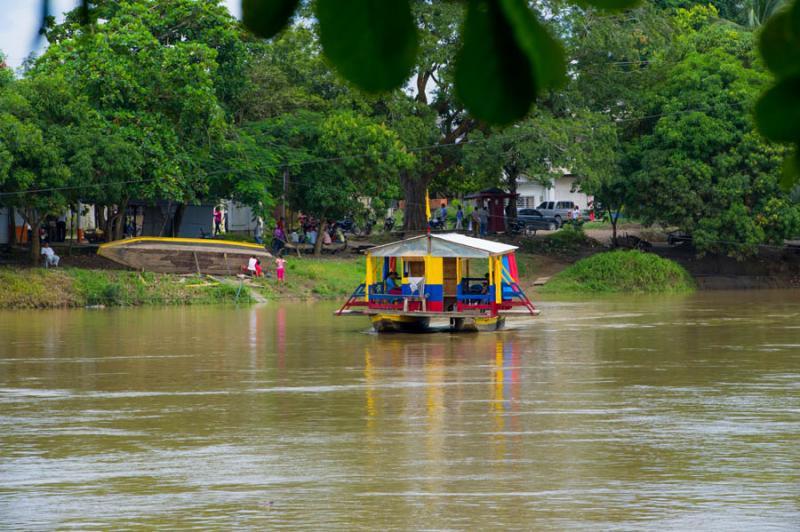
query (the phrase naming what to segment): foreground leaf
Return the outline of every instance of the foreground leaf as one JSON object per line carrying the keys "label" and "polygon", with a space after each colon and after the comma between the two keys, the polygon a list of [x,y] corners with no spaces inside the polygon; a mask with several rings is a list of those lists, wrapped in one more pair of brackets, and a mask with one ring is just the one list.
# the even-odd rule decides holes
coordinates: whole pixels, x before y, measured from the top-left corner
{"label": "foreground leaf", "polygon": [[320,39],[324,52],[343,77],[369,92],[389,91],[402,85],[408,78],[414,65],[418,46],[417,31],[408,0],[318,0],[316,10],[319,23]]}
{"label": "foreground leaf", "polygon": [[795,141],[800,138],[800,78],[789,78],[780,81],[764,93],[757,102],[755,110],[758,129],[767,137],[776,141]]}
{"label": "foreground leaf", "polygon": [[458,96],[476,118],[498,125],[508,124],[525,116],[534,100],[538,89],[533,63],[515,39],[515,32],[496,0],[473,0],[469,4],[462,32],[463,45],[456,59],[455,85]]}
{"label": "foreground leaf", "polygon": [[538,21],[534,12],[529,9],[525,0],[501,0],[501,6],[514,32],[514,36],[516,40],[532,62],[535,74],[536,83],[541,88],[557,88],[563,85],[566,80],[566,63],[564,50],[559,42],[551,36],[542,24]]}
{"label": "foreground leaf", "polygon": [[298,6],[300,0],[242,0],[242,20],[244,25],[257,36],[264,38],[271,38],[287,25]]}
{"label": "foreground leaf", "polygon": [[[782,11],[769,18],[760,36],[760,50],[765,62],[770,70],[780,77],[800,74],[800,32],[794,29],[791,15],[789,11]],[[800,12],[800,4],[795,4],[794,11]]]}

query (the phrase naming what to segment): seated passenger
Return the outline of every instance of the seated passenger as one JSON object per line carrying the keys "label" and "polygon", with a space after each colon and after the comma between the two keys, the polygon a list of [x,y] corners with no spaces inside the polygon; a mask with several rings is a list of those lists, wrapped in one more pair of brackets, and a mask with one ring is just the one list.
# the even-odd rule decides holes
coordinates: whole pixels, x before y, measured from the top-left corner
{"label": "seated passenger", "polygon": [[486,273],[482,282],[481,287],[481,291],[480,293],[484,295],[489,293],[490,282],[489,281],[489,275],[490,274]]}
{"label": "seated passenger", "polygon": [[392,271],[388,275],[386,279],[386,293],[393,294],[401,294],[402,291],[398,277],[396,272]]}

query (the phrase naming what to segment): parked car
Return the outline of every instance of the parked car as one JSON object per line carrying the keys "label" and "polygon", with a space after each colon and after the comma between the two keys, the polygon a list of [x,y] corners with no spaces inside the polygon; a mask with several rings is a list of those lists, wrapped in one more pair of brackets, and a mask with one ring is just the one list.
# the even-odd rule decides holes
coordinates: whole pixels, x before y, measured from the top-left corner
{"label": "parked car", "polygon": [[681,231],[673,231],[668,233],[667,238],[668,245],[672,246],[681,244],[690,243],[692,242],[692,237],[691,235]]}
{"label": "parked car", "polygon": [[559,227],[566,221],[571,219],[571,214],[574,209],[575,205],[573,201],[546,201],[541,203],[536,209],[538,211],[545,217],[552,217],[556,222]]}
{"label": "parked car", "polygon": [[522,230],[536,232],[536,230],[554,230],[558,228],[560,224],[558,220],[551,216],[544,216],[539,210],[533,209],[519,209],[517,215],[516,221]]}

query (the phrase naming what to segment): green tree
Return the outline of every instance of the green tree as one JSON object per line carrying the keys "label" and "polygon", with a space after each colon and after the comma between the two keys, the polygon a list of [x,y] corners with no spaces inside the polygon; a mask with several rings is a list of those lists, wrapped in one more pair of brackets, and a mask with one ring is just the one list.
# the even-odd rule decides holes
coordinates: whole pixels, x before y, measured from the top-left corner
{"label": "green tree", "polygon": [[0,90],[0,204],[14,209],[34,231],[30,244],[30,257],[33,264],[38,261],[40,252],[38,228],[47,215],[60,213],[69,202],[68,191],[73,184],[73,175],[67,162],[72,157],[80,157],[80,150],[67,150],[68,139],[80,130],[88,109],[86,101],[74,97],[60,77],[13,82]]}
{"label": "green tree", "polygon": [[[635,193],[629,200],[630,210],[646,222],[675,225],[693,233],[695,244],[700,252],[726,253],[736,256],[752,254],[761,243],[779,243],[799,230],[797,209],[779,189],[780,165],[783,148],[765,141],[756,134],[750,115],[755,99],[769,80],[757,57],[752,33],[735,26],[718,22],[712,9],[697,7],[689,11],[679,11],[676,20],[681,35],[677,48],[678,58],[667,80],[652,92],[653,109],[651,114],[657,117],[650,132],[633,145],[626,160]],[[775,219],[776,213],[781,213],[780,224]]]}
{"label": "green tree", "polygon": [[[269,120],[249,124],[248,129],[262,148],[273,151],[286,164],[289,180],[289,202],[294,209],[313,216],[321,221],[320,232],[326,229],[328,220],[335,220],[349,214],[365,213],[369,210],[383,212],[389,200],[394,199],[398,193],[397,174],[413,164],[414,157],[408,153],[397,135],[384,125],[349,111],[336,111],[332,113],[302,111]],[[321,252],[322,242],[320,238],[314,251],[318,256]]]}

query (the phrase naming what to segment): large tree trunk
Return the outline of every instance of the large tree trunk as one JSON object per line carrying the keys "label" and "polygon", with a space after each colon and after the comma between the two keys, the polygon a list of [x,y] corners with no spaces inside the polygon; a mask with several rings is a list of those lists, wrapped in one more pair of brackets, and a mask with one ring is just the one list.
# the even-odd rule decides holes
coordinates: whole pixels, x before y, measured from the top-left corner
{"label": "large tree trunk", "polygon": [[324,232],[327,231],[327,222],[321,220],[320,224],[317,239],[314,246],[314,257],[320,257],[322,253],[323,244],[324,240]]}
{"label": "large tree trunk", "polygon": [[107,241],[120,240],[123,236],[125,221],[127,211],[128,199],[124,199],[113,215],[109,216],[108,227],[109,225],[109,231],[106,238]]}
{"label": "large tree trunk", "polygon": [[32,228],[30,242],[30,255],[29,257],[32,265],[36,265],[39,263],[40,259],[41,248],[39,234],[39,228],[44,217],[41,214],[34,211],[23,210],[21,213],[24,221],[27,224]]}
{"label": "large tree trunk", "polygon": [[506,212],[509,219],[516,219],[517,215],[517,203],[516,199],[517,189],[517,180],[519,175],[519,171],[512,170],[507,173],[508,179],[508,190],[512,197],[509,200],[509,207]]}
{"label": "large tree trunk", "polygon": [[610,208],[608,211],[612,227],[612,247],[617,248],[618,246],[617,227],[619,215],[619,209],[615,215]]}
{"label": "large tree trunk", "polygon": [[173,218],[172,231],[172,236],[177,238],[180,234],[180,229],[182,224],[186,209],[187,205],[186,203],[182,203],[177,206],[175,214]]}
{"label": "large tree trunk", "polygon": [[404,223],[403,227],[404,231],[416,231],[420,232],[426,230],[428,223],[425,210],[425,192],[430,180],[427,176],[415,176],[406,174],[402,178],[402,185],[404,189],[405,208],[404,215]]}
{"label": "large tree trunk", "polygon": [[18,242],[17,238],[16,221],[16,217],[15,210],[12,206],[8,208],[9,218],[9,225],[10,237],[9,241],[11,246],[15,246]]}

